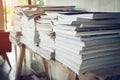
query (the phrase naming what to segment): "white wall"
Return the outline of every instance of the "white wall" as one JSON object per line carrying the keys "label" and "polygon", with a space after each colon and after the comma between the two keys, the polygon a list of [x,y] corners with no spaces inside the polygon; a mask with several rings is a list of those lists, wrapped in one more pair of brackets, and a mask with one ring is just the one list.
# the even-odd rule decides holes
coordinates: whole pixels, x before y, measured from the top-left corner
{"label": "white wall", "polygon": [[75,5],[80,1],[78,0],[46,0],[46,4],[49,5],[64,5],[62,6],[67,5]]}
{"label": "white wall", "polygon": [[87,9],[93,11],[120,11],[120,0],[79,0],[80,2],[79,3],[81,4],[77,5],[78,7]]}
{"label": "white wall", "polygon": [[120,0],[46,0],[46,4],[49,5],[74,5],[78,7],[79,8],[81,8],[92,11],[112,11],[117,12],[115,11],[120,11]]}

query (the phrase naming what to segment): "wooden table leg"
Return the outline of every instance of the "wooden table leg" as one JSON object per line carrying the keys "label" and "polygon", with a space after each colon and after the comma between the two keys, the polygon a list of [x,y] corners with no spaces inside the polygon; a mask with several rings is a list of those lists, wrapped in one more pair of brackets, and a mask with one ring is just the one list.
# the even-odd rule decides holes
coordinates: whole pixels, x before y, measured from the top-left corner
{"label": "wooden table leg", "polygon": [[2,56],[4,60],[6,60],[10,68],[11,70],[12,68],[12,67],[10,63],[9,59],[6,53],[5,52]]}
{"label": "wooden table leg", "polygon": [[46,77],[47,75],[47,79],[45,80],[49,80],[49,78],[48,74],[49,76],[48,71],[48,67],[46,62],[44,58],[42,58],[42,62],[43,72],[44,70]]}
{"label": "wooden table leg", "polygon": [[17,47],[18,46],[14,45],[15,55],[17,61]]}
{"label": "wooden table leg", "polygon": [[22,45],[21,47],[19,59],[17,65],[16,73],[15,80],[20,80],[21,71],[22,69],[22,65],[25,53],[25,45]]}
{"label": "wooden table leg", "polygon": [[72,71],[73,70],[68,69],[69,71],[68,80],[77,80],[79,79],[76,79],[77,75],[77,74]]}

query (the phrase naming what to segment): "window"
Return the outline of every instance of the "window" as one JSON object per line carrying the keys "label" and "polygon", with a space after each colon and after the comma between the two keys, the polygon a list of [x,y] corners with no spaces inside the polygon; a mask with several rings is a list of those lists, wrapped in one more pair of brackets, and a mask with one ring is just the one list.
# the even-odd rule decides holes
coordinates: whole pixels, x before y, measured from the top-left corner
{"label": "window", "polygon": [[3,4],[5,16],[5,22],[6,26],[5,24],[5,30],[12,30],[12,29],[14,25],[14,6],[19,5],[27,5],[28,4],[28,0],[3,0]]}
{"label": "window", "polygon": [[44,0],[32,0],[32,4],[35,5],[43,6],[44,4]]}

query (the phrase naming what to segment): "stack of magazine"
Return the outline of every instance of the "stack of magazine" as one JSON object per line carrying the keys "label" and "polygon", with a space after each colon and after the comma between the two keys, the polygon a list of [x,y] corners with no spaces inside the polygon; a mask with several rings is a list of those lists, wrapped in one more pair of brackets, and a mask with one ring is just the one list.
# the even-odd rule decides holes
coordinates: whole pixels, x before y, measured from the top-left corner
{"label": "stack of magazine", "polygon": [[113,66],[120,65],[120,36],[120,13],[118,12],[89,12],[82,10],[75,10],[75,6],[45,6],[41,7],[35,6],[17,6],[16,9],[15,20],[15,24],[14,31],[10,33],[10,38],[12,42],[16,36],[21,35],[22,32],[22,37],[17,37],[20,39],[18,41],[24,44],[31,49],[36,53],[48,60],[53,59],[54,59],[60,62],[69,68],[73,71],[78,74],[83,73],[87,71],[92,70],[103,68],[111,67]]}
{"label": "stack of magazine", "polygon": [[40,19],[39,17],[36,21],[36,25],[35,23],[36,27],[36,31],[37,30],[39,35],[39,39],[40,41],[38,46],[36,50],[38,54],[39,53],[41,52],[42,56],[48,60],[53,59],[55,59],[55,46],[54,42],[55,38],[55,33],[53,32],[53,28],[51,24],[51,20],[56,20],[58,15],[58,12],[61,12],[67,10],[65,11],[71,10],[75,8],[75,6],[41,6],[43,7],[38,7],[38,10],[44,10],[45,12],[45,14],[44,15],[40,15]]}
{"label": "stack of magazine", "polygon": [[68,67],[76,73],[78,74],[83,73],[87,71],[92,70],[109,67],[113,66],[120,65],[120,43],[120,13],[114,12],[94,12],[76,13],[74,14],[69,12],[65,12],[59,14],[58,20],[52,20],[53,29],[55,32],[56,36],[55,40],[55,44],[56,50],[55,59],[59,61]]}
{"label": "stack of magazine", "polygon": [[17,6],[14,8],[14,25],[13,30],[10,31],[9,40],[13,43],[17,45],[21,44],[20,41],[21,33],[22,23],[22,19],[21,8]]}
{"label": "stack of magazine", "polygon": [[49,60],[52,59],[56,58],[55,57],[55,49],[54,45],[55,47],[54,42],[54,37],[55,37],[52,27],[50,23],[40,23],[40,21],[38,22],[36,22],[36,29],[38,32],[40,41],[38,45],[39,49],[37,49],[35,50],[39,53],[40,52],[40,48],[44,50],[44,51],[48,51],[45,53],[43,53],[45,58]]}

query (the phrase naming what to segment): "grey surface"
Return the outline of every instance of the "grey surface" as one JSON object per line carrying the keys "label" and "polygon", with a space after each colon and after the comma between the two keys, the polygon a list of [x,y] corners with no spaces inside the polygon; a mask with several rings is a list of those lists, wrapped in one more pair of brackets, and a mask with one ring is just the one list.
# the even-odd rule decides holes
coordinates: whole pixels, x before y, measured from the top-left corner
{"label": "grey surface", "polygon": [[120,13],[120,6],[119,3],[120,5],[120,0],[72,0],[66,1],[68,0],[64,1],[66,0],[59,0],[61,1],[55,0],[46,0],[46,4],[49,5],[75,5],[79,8],[91,11],[105,11],[109,12],[114,11],[115,12],[119,11]]}

